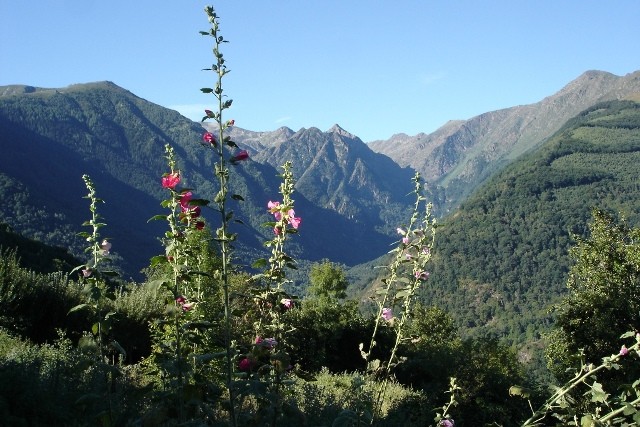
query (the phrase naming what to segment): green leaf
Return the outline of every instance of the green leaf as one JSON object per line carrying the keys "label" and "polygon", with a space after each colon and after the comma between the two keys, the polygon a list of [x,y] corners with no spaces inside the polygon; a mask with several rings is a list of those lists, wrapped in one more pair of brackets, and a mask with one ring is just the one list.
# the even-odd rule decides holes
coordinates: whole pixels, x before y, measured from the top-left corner
{"label": "green leaf", "polygon": [[201,88],[200,90],[204,93],[211,93],[215,91],[211,88]]}
{"label": "green leaf", "polygon": [[169,215],[156,215],[152,217],[146,222],[148,223],[155,220],[167,220],[168,216]]}
{"label": "green leaf", "polygon": [[237,200],[244,201],[244,199],[241,195],[235,194],[234,194],[230,197],[234,200]]}
{"label": "green leaf", "polygon": [[85,303],[81,304],[80,304],[70,309],[67,314],[69,314],[76,311],[80,310],[86,307],[89,307],[89,305]]}
{"label": "green leaf", "polygon": [[264,268],[267,264],[267,260],[263,258],[261,258],[257,260],[252,264],[252,268],[261,269],[259,268]]}
{"label": "green leaf", "polygon": [[167,263],[168,261],[167,257],[164,255],[156,255],[150,259],[150,266],[152,267],[163,264]]}

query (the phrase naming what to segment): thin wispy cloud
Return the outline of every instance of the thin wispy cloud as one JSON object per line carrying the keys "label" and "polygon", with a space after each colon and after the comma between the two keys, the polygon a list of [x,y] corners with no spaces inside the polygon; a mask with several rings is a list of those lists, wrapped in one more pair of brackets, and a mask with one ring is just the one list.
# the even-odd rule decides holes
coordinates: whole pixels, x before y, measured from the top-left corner
{"label": "thin wispy cloud", "polygon": [[290,116],[286,116],[279,118],[275,120],[275,123],[278,124],[291,120],[293,118]]}
{"label": "thin wispy cloud", "polygon": [[438,73],[433,73],[423,74],[419,76],[419,83],[423,86],[429,86],[440,80],[444,79],[446,77],[446,73],[444,72],[436,72]]}

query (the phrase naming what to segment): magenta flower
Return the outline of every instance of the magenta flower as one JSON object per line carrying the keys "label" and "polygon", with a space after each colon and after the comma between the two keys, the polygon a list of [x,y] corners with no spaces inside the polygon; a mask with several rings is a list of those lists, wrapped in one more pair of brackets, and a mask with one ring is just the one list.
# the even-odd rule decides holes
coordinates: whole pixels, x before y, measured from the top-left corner
{"label": "magenta flower", "polygon": [[625,356],[629,353],[629,349],[624,345],[623,345],[620,350],[619,355],[621,356]]}
{"label": "magenta flower", "polygon": [[180,176],[178,172],[172,172],[174,173],[165,174],[162,178],[162,186],[163,188],[174,189],[180,181]]}
{"label": "magenta flower", "polygon": [[455,423],[453,419],[444,419],[440,421],[439,426],[446,427],[455,427]]}
{"label": "magenta flower", "polygon": [[216,138],[215,138],[214,134],[210,132],[207,132],[203,134],[203,140],[204,142],[213,146],[216,146],[217,144]]}
{"label": "magenta flower", "polygon": [[389,321],[393,318],[393,313],[391,308],[384,308],[383,307],[381,316],[384,320]]}
{"label": "magenta flower", "polygon": [[202,221],[197,221],[195,225],[195,228],[198,230],[203,230],[205,226],[205,223]]}
{"label": "magenta flower", "polygon": [[293,300],[288,298],[283,298],[280,302],[286,309],[290,309],[293,305]]}
{"label": "magenta flower", "polygon": [[251,370],[251,365],[252,365],[251,361],[247,358],[244,358],[239,362],[238,367],[240,371],[246,371],[244,372]]}
{"label": "magenta flower", "polygon": [[185,212],[189,210],[189,206],[193,196],[192,192],[189,191],[182,194],[179,199],[179,202],[181,206],[182,211]]}
{"label": "magenta flower", "polygon": [[245,160],[249,158],[249,154],[247,150],[240,150],[237,155],[231,158],[232,163],[233,162],[237,162]]}
{"label": "magenta flower", "polygon": [[112,246],[112,244],[105,239],[104,239],[101,244],[100,247],[102,255],[107,256],[105,255],[109,255],[109,252]]}

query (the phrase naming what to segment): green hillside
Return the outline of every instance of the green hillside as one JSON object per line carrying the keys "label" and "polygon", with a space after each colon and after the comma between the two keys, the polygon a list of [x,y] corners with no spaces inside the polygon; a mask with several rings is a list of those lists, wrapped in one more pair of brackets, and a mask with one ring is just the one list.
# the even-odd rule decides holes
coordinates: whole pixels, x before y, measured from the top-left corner
{"label": "green hillside", "polygon": [[570,121],[537,151],[521,158],[496,175],[463,204],[457,212],[444,220],[438,234],[432,267],[431,284],[423,297],[426,302],[446,308],[466,334],[474,336],[491,335],[505,338],[516,343],[534,342],[552,321],[547,311],[551,303],[564,294],[569,266],[568,247],[573,244],[572,235],[584,235],[594,206],[624,217],[633,225],[640,223],[640,182],[638,176],[640,161],[640,104],[629,101],[613,101],[596,105]]}

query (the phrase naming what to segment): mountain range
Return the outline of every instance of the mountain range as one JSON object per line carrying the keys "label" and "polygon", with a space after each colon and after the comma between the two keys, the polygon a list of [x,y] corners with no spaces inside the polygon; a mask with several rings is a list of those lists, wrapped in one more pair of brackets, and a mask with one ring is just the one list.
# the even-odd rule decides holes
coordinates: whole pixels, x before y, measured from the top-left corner
{"label": "mountain range", "polygon": [[[562,292],[569,262],[566,253],[571,233],[584,233],[591,206],[600,202],[615,210],[633,213],[640,196],[631,171],[636,170],[638,146],[637,103],[640,92],[640,71],[619,77],[602,71],[588,71],[558,92],[536,103],[482,114],[468,120],[450,121],[432,134],[396,135],[385,141],[366,143],[337,125],[324,132],[316,128],[259,132],[233,127],[228,135],[241,147],[250,151],[251,159],[234,167],[232,191],[243,196],[244,202],[229,202],[242,222],[236,257],[239,265],[249,265],[263,250],[261,242],[271,231],[261,226],[267,220],[266,203],[277,198],[279,166],[291,159],[296,180],[296,212],[303,220],[299,235],[292,239],[291,253],[304,262],[325,259],[351,266],[352,294],[365,298],[377,276],[372,267],[397,239],[395,228],[405,220],[412,204],[410,179],[417,170],[427,181],[428,192],[443,225],[439,231],[429,289],[424,300],[448,308],[471,334],[488,330],[518,341],[537,338],[536,331],[548,321],[545,306]],[[107,225],[101,232],[112,239],[116,260],[127,275],[137,280],[150,257],[163,250],[158,240],[164,231],[162,223],[146,221],[163,210],[159,203],[165,196],[159,178],[167,169],[163,145],[172,144],[187,185],[200,197],[213,198],[216,193],[212,154],[200,145],[203,125],[138,97],[110,82],[97,82],[50,90],[20,85],[0,87],[0,221],[22,235],[70,249],[74,254],[82,256],[83,241],[76,235],[90,215],[81,176],[88,173],[105,203],[99,209]],[[205,209],[205,215],[215,223],[215,212]]]}

